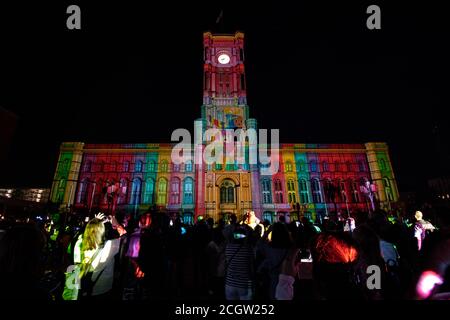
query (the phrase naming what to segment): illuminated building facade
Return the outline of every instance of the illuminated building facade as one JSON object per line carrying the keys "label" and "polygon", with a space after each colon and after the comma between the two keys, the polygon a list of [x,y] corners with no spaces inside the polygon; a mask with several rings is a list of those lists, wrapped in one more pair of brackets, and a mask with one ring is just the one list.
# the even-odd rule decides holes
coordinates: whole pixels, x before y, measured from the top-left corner
{"label": "illuminated building facade", "polygon": [[[273,221],[280,215],[290,215],[291,220],[303,215],[319,218],[332,212],[352,211],[357,209],[368,211],[377,206],[389,208],[390,204],[398,200],[398,191],[386,143],[346,144],[279,144],[279,170],[271,175],[261,175],[261,165],[245,163],[240,164],[234,159],[225,158],[223,163],[208,164],[189,161],[179,164],[173,163],[171,156],[174,144],[85,144],[81,142],[66,142],[61,145],[60,153],[51,193],[51,201],[65,206],[70,205],[77,210],[116,212],[120,210],[137,214],[152,209],[164,210],[171,214],[182,214],[186,222],[192,222],[195,216],[204,215],[218,219],[233,212],[239,216],[250,208],[262,219]],[[201,108],[201,118],[194,123],[201,132],[213,128],[223,131],[230,129],[257,129],[257,120],[249,117],[250,112],[246,95],[244,35],[239,32],[233,35],[214,35],[208,32],[204,36],[204,59],[203,104]],[[194,152],[203,152],[207,144],[204,139],[201,144],[192,148]]]}

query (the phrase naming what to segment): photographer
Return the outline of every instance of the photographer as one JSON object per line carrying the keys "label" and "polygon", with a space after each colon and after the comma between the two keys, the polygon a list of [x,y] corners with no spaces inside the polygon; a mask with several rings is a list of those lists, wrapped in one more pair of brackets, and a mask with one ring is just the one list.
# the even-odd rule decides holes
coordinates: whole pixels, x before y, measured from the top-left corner
{"label": "photographer", "polygon": [[100,213],[93,219],[89,221],[82,237],[77,242],[75,246],[74,261],[81,264],[81,291],[79,295],[79,299],[109,299],[113,285],[115,256],[119,252],[120,244],[120,238],[109,240],[105,240],[105,226],[112,226],[112,229],[117,231],[121,237],[126,232],[124,228],[118,224],[114,217],[105,218],[103,214]]}
{"label": "photographer", "polygon": [[252,229],[244,224],[239,226],[234,230],[232,242],[227,245],[225,251],[225,266],[226,270],[225,281],[225,296],[227,300],[252,300],[254,295],[254,282],[255,277],[254,262],[254,253],[252,241],[250,237],[252,234]]}

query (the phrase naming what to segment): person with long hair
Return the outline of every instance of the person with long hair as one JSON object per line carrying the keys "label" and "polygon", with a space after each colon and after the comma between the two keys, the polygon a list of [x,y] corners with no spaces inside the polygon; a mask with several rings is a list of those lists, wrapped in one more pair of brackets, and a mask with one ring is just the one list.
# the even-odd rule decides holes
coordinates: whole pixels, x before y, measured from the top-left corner
{"label": "person with long hair", "polygon": [[[79,238],[75,246],[74,259],[75,263],[80,263],[81,291],[78,299],[107,298],[110,296],[113,285],[114,273],[114,267],[115,257],[119,251],[120,247],[120,238],[109,240],[105,240],[105,225],[108,221],[104,219],[104,214],[99,214],[94,219],[90,220],[86,226],[83,236]],[[127,233],[113,218],[111,223],[120,235]]]}

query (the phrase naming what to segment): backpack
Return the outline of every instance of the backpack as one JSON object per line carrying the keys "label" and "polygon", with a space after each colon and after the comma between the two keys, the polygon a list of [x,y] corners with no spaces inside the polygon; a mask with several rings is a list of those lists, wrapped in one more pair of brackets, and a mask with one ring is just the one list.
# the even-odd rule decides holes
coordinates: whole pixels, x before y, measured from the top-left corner
{"label": "backpack", "polygon": [[[82,279],[80,275],[81,275],[81,264],[69,265],[65,273],[65,284],[62,296],[63,300],[78,300],[80,291],[83,288],[83,291],[86,292],[90,295],[92,292],[93,287],[102,274],[103,269],[95,281],[91,286],[90,282],[92,277],[92,272],[87,273]],[[102,249],[98,249],[95,253],[88,262],[89,266],[95,259],[101,250]],[[83,287],[82,285],[82,281],[83,279]]]}
{"label": "backpack", "polygon": [[68,267],[65,274],[65,283],[64,290],[62,296],[63,300],[77,300],[78,298],[78,294],[81,287],[81,281],[80,276],[81,268],[81,264],[75,264],[77,265],[72,265],[68,266]]}

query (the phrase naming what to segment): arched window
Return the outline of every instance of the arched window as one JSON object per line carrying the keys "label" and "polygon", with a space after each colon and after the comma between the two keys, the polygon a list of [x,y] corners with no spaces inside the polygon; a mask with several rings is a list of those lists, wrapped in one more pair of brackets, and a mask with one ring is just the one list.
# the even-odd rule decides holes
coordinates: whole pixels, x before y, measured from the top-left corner
{"label": "arched window", "polygon": [[288,195],[289,203],[295,203],[297,202],[295,190],[295,183],[293,179],[289,179],[291,180],[288,180],[288,185],[287,183],[288,189]]}
{"label": "arched window", "polygon": [[168,170],[168,164],[167,160],[163,160],[161,163],[161,172],[167,172]]}
{"label": "arched window", "polygon": [[185,171],[188,172],[192,172],[193,170],[193,168],[192,161],[188,161],[185,165]]}
{"label": "arched window", "polygon": [[385,159],[380,159],[379,164],[380,166],[380,170],[387,170],[386,162]]}
{"label": "arched window", "polygon": [[312,187],[313,202],[316,203],[323,203],[321,190],[320,186],[320,183],[318,179],[312,179],[311,183]]}
{"label": "arched window", "polygon": [[160,205],[165,205],[167,201],[166,202],[167,192],[167,181],[165,178],[161,178],[159,181],[158,186],[158,199],[157,203]]}
{"label": "arched window", "polygon": [[309,197],[308,189],[307,185],[307,181],[304,179],[300,179],[299,183],[300,193],[300,200],[302,204],[305,204],[310,202]]}
{"label": "arched window", "polygon": [[262,182],[263,204],[268,204],[272,203],[272,195],[271,180],[269,179],[263,179]]}
{"label": "arched window", "polygon": [[340,168],[339,163],[340,162],[336,161],[334,163],[334,171],[340,171]]}
{"label": "arched window", "polygon": [[127,161],[126,160],[123,164],[123,170],[124,172],[128,172],[129,170],[129,162]]}
{"label": "arched window", "polygon": [[98,206],[101,202],[105,202],[106,195],[103,191],[104,183],[102,179],[100,179],[96,182],[94,182],[94,188],[95,186],[94,195],[94,205]]}
{"label": "arched window", "polygon": [[352,200],[353,203],[358,203],[360,202],[360,198],[358,190],[358,186],[356,181],[352,181],[350,184],[351,188],[351,192]]}
{"label": "arched window", "polygon": [[120,178],[119,191],[117,202],[118,204],[122,204],[126,203],[127,195],[127,180],[124,178],[122,178],[121,180]]}
{"label": "arched window", "polygon": [[278,179],[274,181],[275,187],[275,197],[276,203],[283,203],[283,194],[281,180]]}
{"label": "arched window", "polygon": [[334,202],[335,196],[335,190],[331,180],[329,179],[325,179],[323,184],[325,203]]}
{"label": "arched window", "polygon": [[135,172],[142,172],[142,161],[138,160],[137,162],[136,160],[135,167]]}
{"label": "arched window", "polygon": [[383,181],[385,191],[387,200],[389,201],[393,201],[394,200],[393,197],[391,186],[390,182],[388,178],[384,178]]}
{"label": "arched window", "polygon": [[105,168],[105,162],[103,161],[99,161],[98,163],[97,161],[96,167],[96,171],[94,168],[94,171],[101,172],[103,172]]}
{"label": "arched window", "polygon": [[305,171],[305,163],[303,161],[299,161],[297,164],[298,171]]}
{"label": "arched window", "polygon": [[178,178],[172,178],[171,182],[170,197],[170,203],[173,204],[179,204],[180,202],[180,179]]}
{"label": "arched window", "polygon": [[135,205],[140,204],[141,189],[142,183],[140,178],[135,178],[132,183],[130,204],[131,204]]}
{"label": "arched window", "polygon": [[64,159],[61,164],[61,172],[68,172],[69,170],[70,164],[69,159]]}
{"label": "arched window", "polygon": [[90,172],[91,170],[91,168],[92,162],[89,160],[85,162],[83,167],[83,171],[86,172]]}
{"label": "arched window", "polygon": [[187,177],[184,181],[184,193],[183,198],[184,204],[193,204],[193,179],[189,177]]}
{"label": "arched window", "polygon": [[312,172],[316,172],[317,170],[317,162],[315,161],[311,161],[310,163],[310,167]]}
{"label": "arched window", "polygon": [[352,171],[352,163],[349,161],[346,162],[347,171],[350,172]]}
{"label": "arched window", "polygon": [[359,172],[363,172],[367,170],[366,169],[365,165],[363,161],[358,161],[358,166]]}
{"label": "arched window", "polygon": [[82,204],[86,204],[87,202],[87,195],[88,181],[89,180],[85,179],[80,183],[79,187],[77,199],[77,203]]}
{"label": "arched window", "polygon": [[224,180],[221,186],[220,191],[220,199],[221,203],[235,203],[235,184],[230,180]]}
{"label": "arched window", "polygon": [[328,162],[327,161],[323,161],[322,164],[323,173],[324,172],[328,172],[329,170]]}
{"label": "arched window", "polygon": [[180,170],[180,165],[178,164],[173,164],[173,172],[179,172]]}
{"label": "arched window", "polygon": [[347,202],[348,198],[347,197],[347,193],[345,181],[341,180],[340,180],[338,185],[339,187],[339,196],[341,200],[341,202]]}
{"label": "arched window", "polygon": [[150,160],[147,165],[147,171],[150,172],[155,172],[155,162],[152,160]]}
{"label": "arched window", "polygon": [[281,180],[277,179],[276,181],[275,179],[275,191],[282,191],[282,187]]}
{"label": "arched window", "polygon": [[293,171],[293,167],[291,162],[286,162],[285,167],[285,172],[291,172]]}
{"label": "arched window", "polygon": [[144,199],[144,203],[148,204],[152,204],[153,203],[154,187],[154,181],[152,178],[148,178],[145,183]]}

